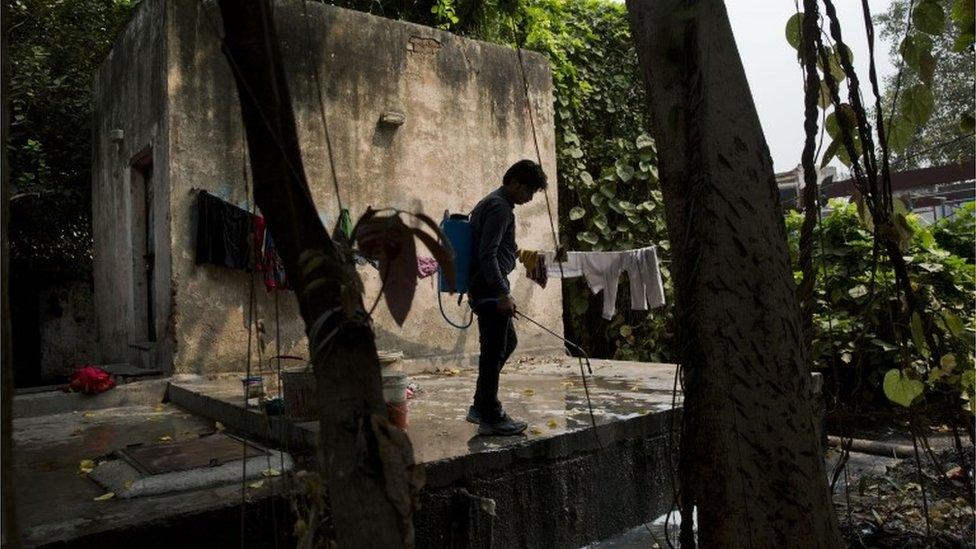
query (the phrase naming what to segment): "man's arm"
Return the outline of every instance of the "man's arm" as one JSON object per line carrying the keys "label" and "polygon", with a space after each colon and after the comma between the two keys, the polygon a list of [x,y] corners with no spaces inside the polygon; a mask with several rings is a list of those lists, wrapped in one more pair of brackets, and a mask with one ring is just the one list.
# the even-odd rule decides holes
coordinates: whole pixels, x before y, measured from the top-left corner
{"label": "man's arm", "polygon": [[509,219],[509,215],[504,206],[496,202],[487,204],[483,215],[482,226],[478,247],[478,258],[480,270],[488,288],[489,296],[501,298],[507,296],[509,292],[504,283],[504,278],[497,260],[497,254],[507,224]]}

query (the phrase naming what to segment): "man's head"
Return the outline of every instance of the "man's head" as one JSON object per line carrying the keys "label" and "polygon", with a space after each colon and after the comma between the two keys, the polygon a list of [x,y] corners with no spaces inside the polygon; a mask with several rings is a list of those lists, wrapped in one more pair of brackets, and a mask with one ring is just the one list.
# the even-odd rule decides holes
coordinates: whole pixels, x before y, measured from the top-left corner
{"label": "man's head", "polygon": [[503,184],[515,204],[524,204],[529,202],[537,191],[544,189],[547,185],[547,177],[540,165],[530,160],[520,160],[511,166],[503,176]]}

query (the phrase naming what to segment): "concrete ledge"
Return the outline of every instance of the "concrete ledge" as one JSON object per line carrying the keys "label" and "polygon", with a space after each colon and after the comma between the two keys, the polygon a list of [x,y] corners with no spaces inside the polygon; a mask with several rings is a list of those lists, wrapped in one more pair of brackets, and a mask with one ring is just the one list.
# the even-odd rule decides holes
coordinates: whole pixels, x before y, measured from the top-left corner
{"label": "concrete ledge", "polygon": [[166,379],[155,379],[142,381],[121,385],[98,395],[91,395],[58,391],[18,395],[14,395],[12,415],[15,419],[55,414],[94,410],[127,406],[148,405],[157,404],[163,401],[168,383]]}
{"label": "concrete ledge", "polygon": [[291,470],[293,465],[292,458],[283,452],[274,451],[269,455],[261,455],[248,458],[243,466],[240,460],[226,463],[213,467],[207,467],[154,475],[145,475],[121,458],[103,462],[91,472],[90,477],[118,497],[123,499],[163,494],[209,487],[225,484],[238,483],[242,482],[242,471],[246,471],[247,480],[262,478],[268,469],[276,469],[278,474]]}
{"label": "concrete ledge", "polygon": [[219,422],[232,431],[271,446],[297,452],[314,452],[317,445],[317,432],[304,423],[293,423],[277,416],[267,416],[257,411],[250,411],[227,401],[190,390],[176,384],[170,383],[166,394],[168,401],[192,413]]}

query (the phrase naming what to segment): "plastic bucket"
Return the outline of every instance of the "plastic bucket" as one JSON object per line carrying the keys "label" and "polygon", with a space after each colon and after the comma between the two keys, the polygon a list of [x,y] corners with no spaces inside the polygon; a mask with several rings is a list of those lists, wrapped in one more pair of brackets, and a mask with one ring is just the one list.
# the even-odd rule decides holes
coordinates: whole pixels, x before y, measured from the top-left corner
{"label": "plastic bucket", "polygon": [[401,403],[406,401],[407,375],[396,372],[395,374],[387,375],[382,378],[383,393],[384,399],[387,403]]}

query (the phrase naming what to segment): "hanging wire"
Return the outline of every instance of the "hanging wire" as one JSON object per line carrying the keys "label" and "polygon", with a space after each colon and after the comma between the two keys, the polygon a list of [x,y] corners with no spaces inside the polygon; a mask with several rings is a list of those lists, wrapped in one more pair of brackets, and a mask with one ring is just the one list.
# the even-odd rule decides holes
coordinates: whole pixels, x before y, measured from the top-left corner
{"label": "hanging wire", "polygon": [[[516,314],[529,321],[577,350],[581,376],[594,435],[599,447],[603,447],[599,436],[586,376],[583,366],[585,361],[587,371],[592,375],[592,370],[588,354],[579,346],[552,331],[517,310]],[[513,43],[515,44],[521,80],[527,112],[530,124],[538,165],[542,167],[542,156],[535,124],[528,84],[522,53],[522,48],[517,39],[514,18],[509,19]],[[548,216],[554,247],[555,245],[554,260],[558,266],[561,280],[565,280],[565,274],[561,256],[563,255],[560,245],[549,197],[548,190],[543,188]]]}

